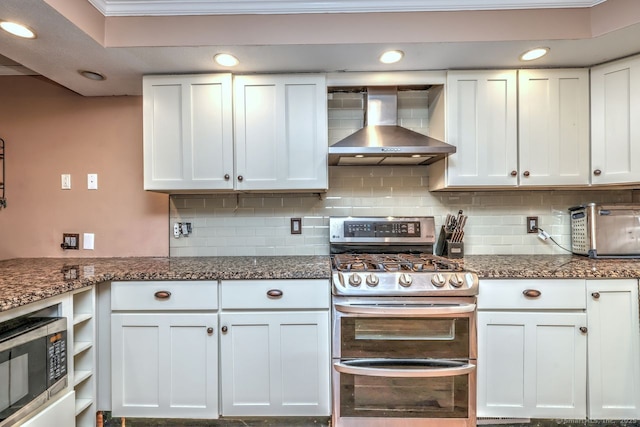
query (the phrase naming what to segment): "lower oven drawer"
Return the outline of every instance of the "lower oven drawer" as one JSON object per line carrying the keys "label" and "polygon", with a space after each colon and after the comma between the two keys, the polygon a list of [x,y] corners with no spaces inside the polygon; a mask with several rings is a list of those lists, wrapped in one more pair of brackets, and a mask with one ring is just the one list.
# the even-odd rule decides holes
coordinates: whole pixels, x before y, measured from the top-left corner
{"label": "lower oven drawer", "polygon": [[376,359],[359,359],[348,361],[334,361],[334,413],[333,426],[338,427],[390,427],[394,426],[413,427],[432,427],[475,426],[476,420],[475,406],[476,372],[475,361],[456,361],[421,359],[408,360]]}

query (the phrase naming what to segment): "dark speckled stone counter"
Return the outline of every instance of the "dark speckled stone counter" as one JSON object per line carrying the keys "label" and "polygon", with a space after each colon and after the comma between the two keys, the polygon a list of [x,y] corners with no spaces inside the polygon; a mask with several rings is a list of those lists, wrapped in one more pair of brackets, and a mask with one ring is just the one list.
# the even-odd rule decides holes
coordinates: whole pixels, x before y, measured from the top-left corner
{"label": "dark speckled stone counter", "polygon": [[63,258],[16,259],[0,261],[0,312],[80,288],[107,281],[152,280],[222,280],[245,279],[330,279],[330,261],[328,256],[275,256],[273,257],[225,257],[159,258]]}
{"label": "dark speckled stone counter", "polygon": [[478,273],[480,278],[590,278],[640,278],[640,259],[590,259],[585,257],[570,255],[472,255],[464,258],[463,264],[465,269]]}
{"label": "dark speckled stone counter", "polygon": [[[0,312],[80,288],[106,281],[153,280],[222,280],[245,279],[328,279],[332,276],[329,256],[273,256],[269,257],[197,257],[163,258],[63,258],[16,259],[0,261]],[[476,272],[482,278],[640,278],[640,260],[627,259],[603,260],[594,260],[583,257],[568,255],[472,255],[461,260],[465,269]]]}

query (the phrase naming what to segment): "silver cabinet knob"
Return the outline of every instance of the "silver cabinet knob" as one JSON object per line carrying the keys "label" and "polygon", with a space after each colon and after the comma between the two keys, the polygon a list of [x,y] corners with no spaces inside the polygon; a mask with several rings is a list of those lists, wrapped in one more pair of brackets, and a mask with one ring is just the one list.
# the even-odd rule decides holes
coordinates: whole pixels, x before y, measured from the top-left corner
{"label": "silver cabinet knob", "polygon": [[237,178],[237,180],[241,182],[244,179],[242,175],[239,175]]}

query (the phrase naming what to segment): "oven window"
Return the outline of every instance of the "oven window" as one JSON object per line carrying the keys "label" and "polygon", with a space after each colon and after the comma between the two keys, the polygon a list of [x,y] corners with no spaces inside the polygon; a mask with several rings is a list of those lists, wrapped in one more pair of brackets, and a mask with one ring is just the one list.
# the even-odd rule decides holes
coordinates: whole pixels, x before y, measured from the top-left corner
{"label": "oven window", "polygon": [[[340,373],[340,417],[410,418],[467,418],[469,414],[469,375],[442,376],[430,377],[393,377],[358,375]],[[394,369],[391,364],[389,368]]]}
{"label": "oven window", "polygon": [[341,333],[341,358],[377,357],[428,358],[469,359],[469,318],[409,318],[344,317],[340,319]]}

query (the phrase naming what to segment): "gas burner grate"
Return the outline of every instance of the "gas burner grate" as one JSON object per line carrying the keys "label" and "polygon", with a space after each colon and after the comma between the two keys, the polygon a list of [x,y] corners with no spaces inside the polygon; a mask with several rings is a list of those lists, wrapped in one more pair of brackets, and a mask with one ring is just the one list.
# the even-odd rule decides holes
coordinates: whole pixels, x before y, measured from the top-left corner
{"label": "gas burner grate", "polygon": [[333,265],[335,270],[346,272],[420,272],[451,271],[461,271],[462,269],[458,263],[429,254],[338,254],[333,256]]}

